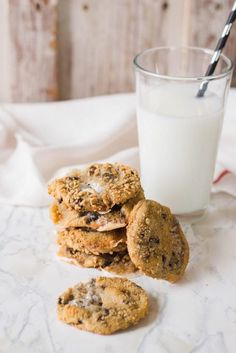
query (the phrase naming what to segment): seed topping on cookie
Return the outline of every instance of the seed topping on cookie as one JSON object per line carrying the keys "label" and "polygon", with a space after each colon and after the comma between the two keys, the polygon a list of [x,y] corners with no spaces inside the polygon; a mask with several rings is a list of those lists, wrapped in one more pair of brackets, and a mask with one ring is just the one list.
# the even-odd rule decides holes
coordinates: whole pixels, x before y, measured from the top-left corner
{"label": "seed topping on cookie", "polygon": [[155,278],[163,279],[174,282],[180,279],[183,275],[189,259],[189,249],[187,241],[179,223],[175,217],[167,207],[161,205],[154,201],[148,200],[141,200],[134,208],[130,216],[130,222],[127,229],[127,245],[129,254],[134,264],[145,274]]}
{"label": "seed topping on cookie", "polygon": [[117,163],[113,164],[106,163],[104,164],[94,164],[83,170],[78,170],[74,171],[67,176],[54,181],[49,185],[48,192],[60,203],[63,201],[69,208],[80,211],[84,210],[87,211],[109,212],[111,208],[115,205],[123,204],[128,200],[135,197],[137,193],[141,190],[141,186],[139,177],[137,171],[128,166],[125,166]]}
{"label": "seed topping on cookie", "polygon": [[115,278],[99,277],[95,279],[91,279],[88,283],[80,283],[73,288],[69,288],[66,292],[61,295],[58,300],[58,313],[59,319],[80,329],[101,334],[110,334],[116,331],[125,329],[136,324],[147,314],[148,308],[148,299],[147,295],[143,289],[134,283],[124,278]]}

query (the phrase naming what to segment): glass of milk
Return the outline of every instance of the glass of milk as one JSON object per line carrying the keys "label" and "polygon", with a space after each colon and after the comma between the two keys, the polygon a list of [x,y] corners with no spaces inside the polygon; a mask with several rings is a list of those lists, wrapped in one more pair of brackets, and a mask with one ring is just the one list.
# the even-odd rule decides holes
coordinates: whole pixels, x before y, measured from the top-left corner
{"label": "glass of milk", "polygon": [[[137,114],[140,155],[141,177],[146,197],[157,201],[169,207],[177,216],[190,217],[202,215],[208,206],[213,177],[218,144],[221,131],[226,101],[232,75],[233,65],[230,59],[223,55],[221,56],[214,75],[206,77],[204,75],[213,55],[213,51],[206,49],[190,47],[163,47],[146,50],[135,57],[134,62],[136,77],[137,105]],[[196,96],[202,82],[208,81],[207,89],[203,97]]]}

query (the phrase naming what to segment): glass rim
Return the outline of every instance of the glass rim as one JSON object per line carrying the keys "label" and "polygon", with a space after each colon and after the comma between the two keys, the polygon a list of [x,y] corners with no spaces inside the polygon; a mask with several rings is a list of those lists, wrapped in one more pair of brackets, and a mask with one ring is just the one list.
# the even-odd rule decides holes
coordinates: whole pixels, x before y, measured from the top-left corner
{"label": "glass rim", "polygon": [[[167,80],[180,81],[209,81],[218,79],[223,78],[227,76],[232,72],[234,68],[234,64],[232,60],[225,55],[221,53],[220,58],[226,63],[227,67],[225,71],[221,73],[208,76],[197,76],[193,77],[183,76],[172,76],[160,74],[146,69],[138,63],[138,59],[144,54],[150,52],[158,51],[163,50],[167,50],[171,51],[183,49],[194,50],[208,54],[212,56],[214,54],[214,50],[202,47],[188,46],[162,46],[158,47],[155,47],[143,50],[134,57],[133,63],[135,70],[147,75],[158,78]],[[207,66],[206,69],[207,71]]]}

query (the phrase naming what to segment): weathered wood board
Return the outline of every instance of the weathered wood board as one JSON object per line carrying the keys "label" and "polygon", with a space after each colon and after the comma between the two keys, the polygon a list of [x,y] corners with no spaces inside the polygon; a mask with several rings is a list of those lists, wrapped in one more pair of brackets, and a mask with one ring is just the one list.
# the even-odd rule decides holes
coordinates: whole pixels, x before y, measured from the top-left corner
{"label": "weathered wood board", "polygon": [[[2,84],[0,88],[0,100],[17,101],[45,101],[59,99],[67,99],[130,91],[134,90],[134,76],[132,66],[133,56],[145,48],[164,45],[189,45],[213,48],[222,30],[229,11],[233,4],[234,0],[36,0],[5,0],[0,3],[0,32],[3,39],[0,45],[3,54],[0,60],[0,74],[2,78]],[[232,59],[236,61],[236,25],[235,25],[225,51]],[[236,86],[236,73],[233,82]]]}
{"label": "weathered wood board", "polygon": [[57,26],[57,14],[58,16],[57,6],[58,0],[8,0],[8,8],[6,12],[7,28],[7,33],[5,33],[7,40],[7,45],[5,49],[5,54],[8,58],[7,63],[5,68],[8,74],[8,78],[5,82],[8,98],[7,100],[13,102],[20,102],[49,101],[58,99],[59,93],[58,83]]}
{"label": "weathered wood board", "polygon": [[[132,60],[134,55],[145,48],[164,45],[190,45],[213,48],[222,30],[229,11],[233,4],[233,0],[113,0],[61,0],[59,8],[60,39],[59,64],[61,96],[64,99],[90,96],[94,95],[129,91],[133,90],[134,77],[132,67]],[[235,25],[225,52],[231,59],[236,59],[236,27]],[[234,82],[236,85],[236,74]]]}
{"label": "weathered wood board", "polygon": [[133,87],[132,59],[135,54],[145,48],[155,45],[165,45],[164,29],[167,23],[167,12],[161,1],[155,1],[151,0],[145,1],[121,0],[117,1],[111,0],[90,0],[86,1],[80,0],[61,0],[60,5],[60,79],[63,98],[73,98],[108,93],[130,91]]}

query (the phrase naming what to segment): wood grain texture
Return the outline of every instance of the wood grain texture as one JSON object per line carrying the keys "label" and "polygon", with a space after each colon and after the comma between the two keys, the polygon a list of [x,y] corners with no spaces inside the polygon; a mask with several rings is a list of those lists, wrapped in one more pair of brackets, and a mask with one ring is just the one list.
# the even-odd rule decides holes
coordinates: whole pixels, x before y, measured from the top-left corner
{"label": "wood grain texture", "polygon": [[169,4],[165,1],[157,0],[121,0],[117,1],[113,0],[61,0],[60,5],[60,67],[61,97],[64,99],[69,98],[86,97],[92,95],[98,95],[117,92],[129,91],[133,90],[133,76],[132,61],[135,54],[146,48],[158,45],[165,45],[166,40],[165,31],[168,21]]}
{"label": "wood grain texture", "polygon": [[[233,6],[234,0],[193,0],[190,15],[192,19],[192,24],[189,29],[191,34],[189,44],[197,46],[210,48],[215,49],[216,43],[222,32],[227,18],[230,10]],[[224,54],[228,56],[235,62],[236,58],[236,24],[234,24],[228,41],[224,50]],[[234,71],[233,81],[232,84],[236,86],[236,72]]]}
{"label": "wood grain texture", "polygon": [[[56,0],[5,0],[0,3],[0,33],[2,37],[0,44],[0,74],[1,78],[0,99],[5,101],[24,102],[56,100],[60,92],[60,99],[67,99],[130,91],[134,90],[134,75],[132,65],[133,56],[142,50],[151,47],[164,45],[189,45],[214,48],[218,37],[221,33],[226,19],[234,0]],[[234,25],[229,41],[224,52],[235,61],[236,57],[236,25]],[[236,86],[236,72],[232,83]],[[57,20],[59,24],[59,33],[57,29]]]}
{"label": "wood grain texture", "polygon": [[[60,27],[60,76],[61,98],[65,99],[128,91],[132,91],[134,87],[134,77],[132,67],[132,60],[135,54],[146,48],[164,45],[190,45],[214,48],[217,39],[220,34],[229,11],[233,4],[233,0],[120,0],[61,0],[59,9]],[[225,52],[231,59],[236,59],[236,48],[235,44],[236,28],[235,26]]]}
{"label": "wood grain texture", "polygon": [[8,15],[9,33],[8,31],[9,39],[8,43],[9,59],[9,95],[8,100],[14,102],[22,102],[47,101],[56,100],[58,97],[57,44],[57,0],[8,0],[9,8]]}
{"label": "wood grain texture", "polygon": [[9,68],[7,55],[8,41],[7,35],[8,27],[8,23],[7,19],[8,15],[8,3],[7,1],[4,1],[0,2],[0,34],[1,38],[0,43],[0,76],[1,80],[0,87],[0,101],[7,101],[9,96],[9,87],[8,83],[9,73]]}

